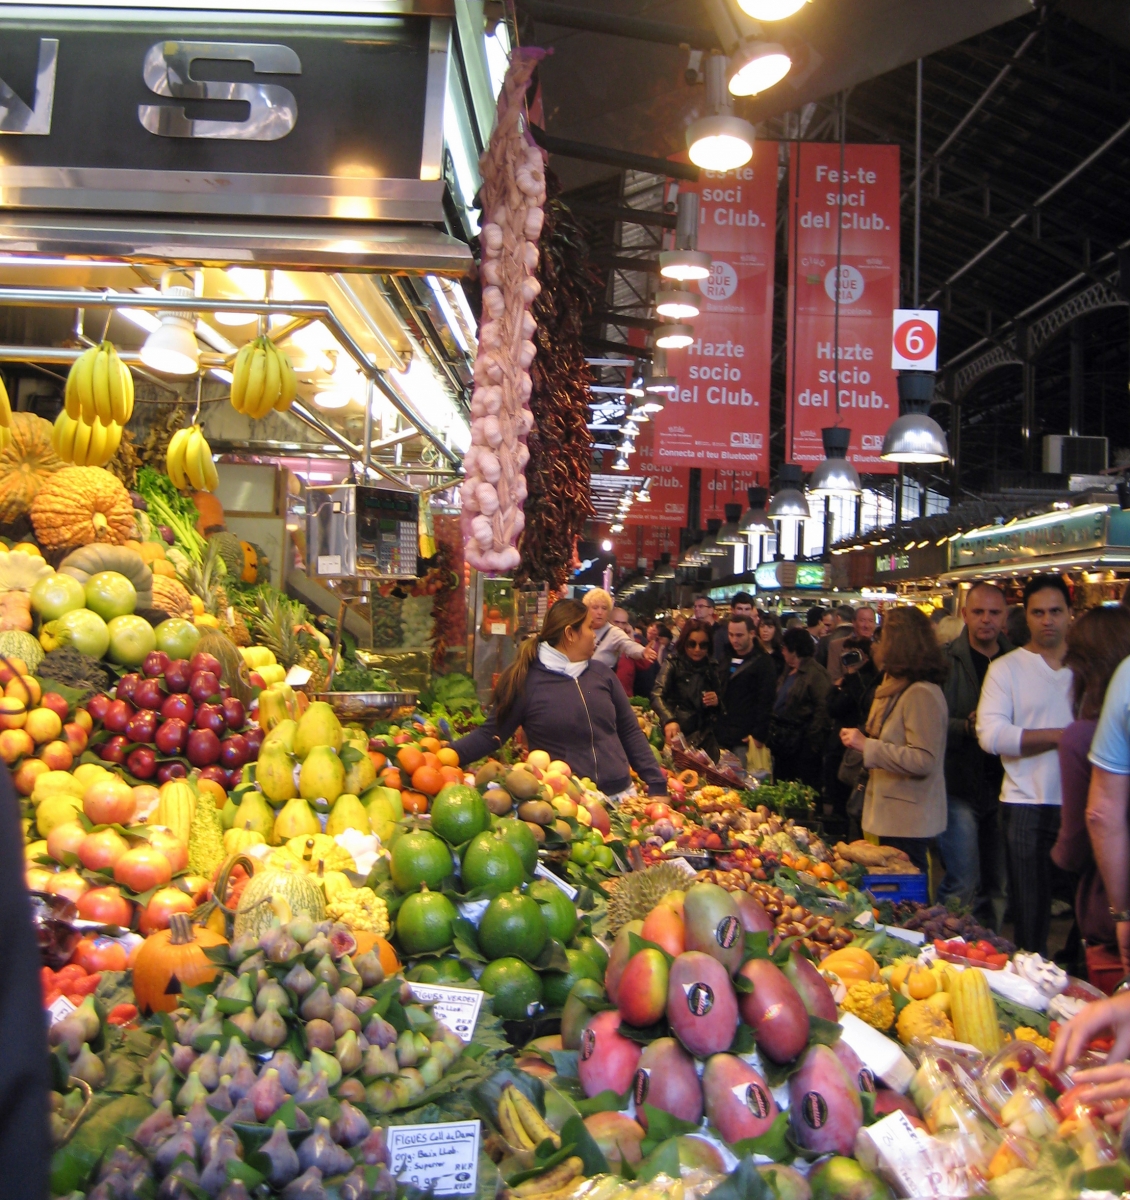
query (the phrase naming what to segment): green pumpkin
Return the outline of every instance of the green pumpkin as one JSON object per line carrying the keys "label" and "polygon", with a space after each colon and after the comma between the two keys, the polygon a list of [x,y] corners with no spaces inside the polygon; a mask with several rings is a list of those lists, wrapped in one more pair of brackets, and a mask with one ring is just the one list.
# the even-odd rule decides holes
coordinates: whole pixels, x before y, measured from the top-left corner
{"label": "green pumpkin", "polygon": [[248,882],[240,898],[234,924],[234,938],[249,932],[258,939],[275,921],[275,912],[270,901],[276,897],[284,899],[290,908],[292,916],[306,915],[316,922],[325,919],[325,899],[323,889],[313,876],[304,871],[272,868],[268,867],[257,872]]}

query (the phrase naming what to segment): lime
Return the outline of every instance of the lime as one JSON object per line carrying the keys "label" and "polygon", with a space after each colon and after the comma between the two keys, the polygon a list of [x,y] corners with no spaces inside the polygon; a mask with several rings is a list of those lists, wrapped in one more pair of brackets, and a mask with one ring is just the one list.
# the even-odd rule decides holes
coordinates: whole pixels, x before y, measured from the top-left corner
{"label": "lime", "polygon": [[586,865],[592,862],[596,848],[590,843],[581,841],[573,842],[570,852],[570,859],[575,862],[581,865]]}
{"label": "lime", "polygon": [[433,832],[455,846],[463,845],[489,826],[489,814],[483,798],[475,788],[458,784],[449,784],[440,791],[431,804],[431,828]]}
{"label": "lime", "polygon": [[466,982],[472,978],[472,974],[463,962],[452,956],[438,959],[425,960],[407,972],[406,977],[409,981],[427,984],[452,984]]}
{"label": "lime", "polygon": [[463,857],[462,868],[463,887],[467,890],[483,890],[488,895],[493,897],[517,887],[524,881],[525,874],[521,860],[517,852],[507,839],[496,832],[486,831],[476,835],[469,843]]}
{"label": "lime", "polygon": [[547,1008],[558,1008],[562,1007],[574,985],[581,979],[589,979],[599,983],[603,983],[603,973],[589,957],[577,949],[570,948],[565,951],[569,964],[569,970],[565,972],[545,972],[542,979],[544,992],[544,1002]]}
{"label": "lime", "polygon": [[606,870],[611,870],[614,865],[614,855],[612,849],[606,845],[601,845],[594,848],[593,861],[594,865]]}
{"label": "lime", "polygon": [[500,832],[517,852],[526,874],[532,876],[537,863],[537,842],[528,825],[513,818],[504,818],[496,821],[494,825],[495,832]]}
{"label": "lime", "polygon": [[478,931],[481,950],[491,959],[514,955],[530,961],[536,960],[546,945],[548,933],[544,916],[536,900],[529,896],[515,891],[500,894],[492,900],[482,918]]}
{"label": "lime", "polygon": [[434,889],[455,872],[451,852],[446,843],[429,831],[419,830],[404,834],[396,840],[391,852],[391,878],[400,892],[409,892],[424,884]]}
{"label": "lime", "polygon": [[518,958],[504,957],[491,962],[484,970],[479,980],[481,987],[493,997],[492,1005],[495,1014],[504,1019],[523,1019],[533,1016],[538,1010],[542,997],[541,982],[536,972]]}
{"label": "lime", "polygon": [[451,944],[452,938],[452,923],[457,919],[458,913],[446,896],[438,892],[431,892],[424,886],[420,891],[406,898],[397,913],[396,922],[397,937],[402,951],[409,956],[437,951]]}
{"label": "lime", "polygon": [[594,938],[590,936],[579,936],[572,942],[572,947],[585,955],[603,972],[607,967],[609,955],[602,945]]}
{"label": "lime", "polygon": [[599,830],[592,829],[585,835],[584,840],[596,846],[600,846],[604,844],[603,836]]}
{"label": "lime", "polygon": [[578,925],[578,914],[574,904],[552,881],[542,879],[534,882],[528,889],[529,893],[538,903],[544,917],[550,937],[566,945],[572,938]]}

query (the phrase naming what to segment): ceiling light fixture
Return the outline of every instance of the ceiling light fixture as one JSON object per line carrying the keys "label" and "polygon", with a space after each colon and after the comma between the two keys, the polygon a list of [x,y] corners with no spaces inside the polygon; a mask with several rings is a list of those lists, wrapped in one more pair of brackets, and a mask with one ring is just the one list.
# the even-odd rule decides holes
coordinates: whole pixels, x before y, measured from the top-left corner
{"label": "ceiling light fixture", "polygon": [[687,129],[686,139],[690,161],[703,169],[722,173],[737,169],[752,159],[755,131],[752,124],[732,114],[726,80],[728,61],[725,55],[711,53],[705,61],[706,103],[710,114],[693,122]]}
{"label": "ceiling light fixture", "polygon": [[727,556],[729,552],[727,547],[719,543],[718,537],[724,523],[721,519],[713,518],[707,521],[707,534],[701,546],[701,552],[709,558],[719,558]]}
{"label": "ceiling light fixture", "polygon": [[628,471],[631,467],[622,449],[619,455],[612,465],[612,470],[619,471]]}
{"label": "ceiling light fixture", "polygon": [[810,519],[811,513],[803,489],[803,475],[800,465],[786,463],[781,466],[778,475],[778,488],[768,506],[767,515],[775,521],[783,518]]}
{"label": "ceiling light fixture", "polygon": [[746,545],[746,539],[740,528],[739,523],[742,516],[742,509],[740,503],[736,504],[728,504],[724,506],[725,520],[718,533],[716,540],[719,546]]}
{"label": "ceiling light fixture", "polygon": [[826,458],[816,468],[809,479],[808,488],[809,495],[820,498],[834,496],[852,497],[860,495],[862,490],[858,473],[846,457],[850,442],[851,430],[840,427],[829,427],[822,430],[822,437]]}
{"label": "ceiling light fixture", "polygon": [[748,537],[775,533],[775,529],[765,510],[768,499],[768,489],[757,487],[751,487],[746,490],[749,507],[739,522],[739,530]]}
{"label": "ceiling light fixture", "polygon": [[[174,376],[193,376],[199,371],[199,349],[195,334],[196,313],[188,312],[160,311],[156,314],[159,324],[148,336],[140,351],[140,357],[145,366],[159,373]],[[163,294],[173,298],[193,299],[194,291],[190,287],[170,286],[163,289]]]}
{"label": "ceiling light fixture", "polygon": [[656,312],[661,317],[677,321],[694,320],[700,313],[699,300],[694,294],[683,288],[660,290],[656,296]]}
{"label": "ceiling light fixture", "polygon": [[656,580],[669,580],[675,578],[675,571],[671,563],[671,556],[669,552],[665,552],[661,554],[655,573]]}
{"label": "ceiling light fixture", "polygon": [[791,59],[784,47],[777,43],[752,42],[744,45],[737,50],[731,61],[731,72],[728,83],[728,90],[733,96],[744,97],[756,95],[774,86],[786,76],[791,68]]}
{"label": "ceiling light fixture", "polygon": [[742,11],[755,20],[770,22],[790,17],[799,11],[809,0],[738,0],[738,4]]}
{"label": "ceiling light fixture", "polygon": [[930,464],[949,461],[948,443],[944,431],[927,413],[934,393],[935,372],[899,371],[897,383],[902,415],[890,426],[885,437],[881,457],[884,461],[913,464]]}
{"label": "ceiling light fixture", "polygon": [[661,324],[656,331],[656,346],[665,350],[674,349],[682,349],[691,345],[695,341],[693,328],[687,324]]}
{"label": "ceiling light fixture", "polygon": [[697,241],[699,217],[699,194],[694,192],[681,192],[677,198],[677,219],[674,250],[659,253],[660,273],[663,277],[681,282],[704,279],[710,276],[712,261],[710,254],[697,250]]}
{"label": "ceiling light fixture", "polygon": [[[226,275],[239,290],[245,298],[260,301],[266,298],[267,281],[266,271],[239,267],[233,267],[226,270]],[[246,312],[218,311],[212,314],[215,322],[221,325],[233,327],[244,326],[256,320],[257,314]]]}

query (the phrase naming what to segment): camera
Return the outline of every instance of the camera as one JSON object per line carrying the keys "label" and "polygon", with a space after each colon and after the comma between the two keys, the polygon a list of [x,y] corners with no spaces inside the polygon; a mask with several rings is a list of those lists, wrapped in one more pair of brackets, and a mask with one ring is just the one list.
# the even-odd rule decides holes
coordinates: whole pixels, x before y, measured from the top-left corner
{"label": "camera", "polygon": [[841,665],[846,668],[860,665],[864,660],[864,654],[862,650],[854,648],[844,651],[841,657]]}

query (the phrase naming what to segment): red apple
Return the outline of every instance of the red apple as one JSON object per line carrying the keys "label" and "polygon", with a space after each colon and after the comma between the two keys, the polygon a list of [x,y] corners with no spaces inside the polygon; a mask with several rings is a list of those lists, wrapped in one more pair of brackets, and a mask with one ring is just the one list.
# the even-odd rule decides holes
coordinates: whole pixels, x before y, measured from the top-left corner
{"label": "red apple", "polygon": [[236,731],[242,730],[246,722],[246,714],[244,704],[237,698],[228,696],[221,702],[221,707],[227,727],[231,730]]}
{"label": "red apple", "polygon": [[220,687],[220,695],[225,700],[231,697],[232,693],[232,689],[228,684],[221,682]]}
{"label": "red apple", "polygon": [[76,903],[79,917],[106,925],[128,926],[132,915],[133,904],[122,896],[117,887],[107,886],[93,889],[81,895]]}
{"label": "red apple", "polygon": [[136,749],[129,754],[125,763],[127,770],[135,777],[141,779],[148,779],[153,777],[157,770],[157,762],[155,752],[147,746],[143,746]]}
{"label": "red apple", "polygon": [[181,693],[173,693],[166,698],[160,706],[160,714],[165,720],[178,719],[189,725],[195,716],[195,704],[187,694]]}
{"label": "red apple", "polygon": [[148,840],[151,847],[167,857],[175,874],[187,866],[188,854],[186,845],[170,830],[162,826],[153,826],[149,833]]}
{"label": "red apple", "polygon": [[227,791],[228,785],[228,772],[222,767],[218,765],[211,765],[205,767],[200,770],[199,775],[200,779],[209,779],[217,783]]}
{"label": "red apple", "polygon": [[209,729],[196,728],[189,734],[186,752],[187,757],[194,767],[202,767],[216,763],[219,759],[221,746],[220,741],[216,733]]}
{"label": "red apple", "polygon": [[139,708],[155,710],[160,710],[166,698],[165,694],[158,679],[154,678],[145,678],[138,683],[134,690],[132,702]]}
{"label": "red apple", "polygon": [[126,734],[132,742],[149,743],[153,742],[157,729],[159,720],[157,712],[147,709],[141,709],[134,714],[127,725]]}
{"label": "red apple", "polygon": [[197,709],[194,721],[195,728],[210,730],[218,736],[224,733],[226,726],[222,710],[218,704],[203,703]]}
{"label": "red apple", "polygon": [[218,675],[210,671],[201,671],[193,674],[189,688],[189,694],[198,705],[206,702],[219,695],[219,680]]}
{"label": "red apple", "polygon": [[260,727],[254,726],[243,735],[248,743],[248,762],[256,761],[259,753],[259,750],[266,734]]}
{"label": "red apple", "polygon": [[192,673],[207,672],[213,673],[218,678],[222,673],[222,665],[216,657],[204,652],[197,652],[189,661],[189,666]]}
{"label": "red apple", "polygon": [[225,773],[227,778],[226,787],[229,791],[239,786],[242,781],[242,775],[243,773],[241,768],[233,768]]}
{"label": "red apple", "polygon": [[121,677],[115,690],[115,697],[120,700],[130,701],[132,698],[134,690],[141,677],[138,673],[127,673]]}
{"label": "red apple", "polygon": [[246,738],[240,734],[235,734],[221,741],[220,762],[228,770],[240,768],[248,761],[248,753],[249,747]]}
{"label": "red apple", "polygon": [[169,655],[162,651],[153,650],[144,659],[142,669],[145,676],[153,678],[163,675],[169,664],[170,660]]}
{"label": "red apple", "polygon": [[79,860],[86,869],[94,871],[102,871],[112,869],[117,862],[129,849],[129,845],[122,836],[112,829],[106,829],[88,834],[78,848],[77,855]]}
{"label": "red apple", "polygon": [[98,755],[105,761],[112,762],[120,765],[124,763],[126,755],[126,747],[130,743],[126,736],[119,734],[114,736],[97,748]]}
{"label": "red apple", "polygon": [[112,702],[111,698],[104,693],[96,693],[86,703],[85,710],[94,721],[102,721]]}
{"label": "red apple", "polygon": [[103,719],[103,726],[115,733],[125,733],[129,723],[136,710],[125,700],[115,699],[110,705]]}
{"label": "red apple", "polygon": [[57,713],[62,721],[66,722],[69,711],[69,705],[65,698],[54,692],[47,692],[41,697],[40,706],[48,708]]}
{"label": "red apple", "polygon": [[165,755],[178,755],[182,753],[187,742],[189,727],[183,719],[173,718],[165,721],[157,728],[154,739],[157,748]]}
{"label": "red apple", "polygon": [[178,659],[170,662],[165,671],[165,684],[168,690],[173,693],[187,693],[192,675],[192,671],[187,661]]}
{"label": "red apple", "polygon": [[158,784],[163,784],[174,778],[183,778],[187,777],[187,769],[183,763],[177,762],[167,762],[159,766],[156,777]]}

